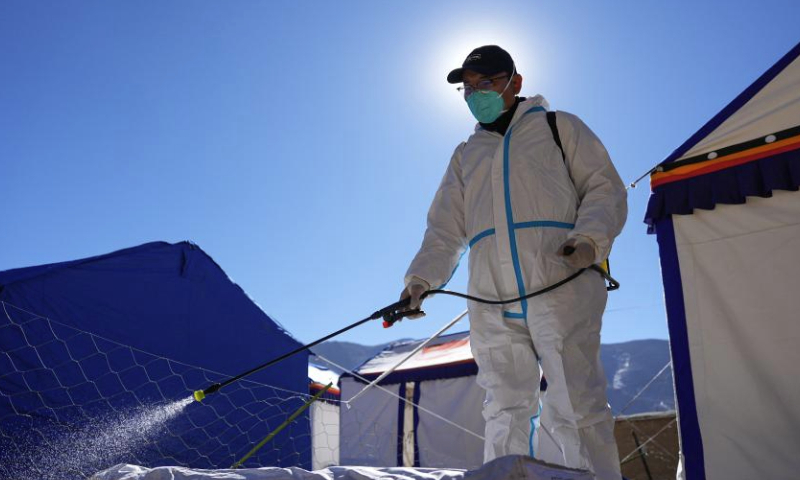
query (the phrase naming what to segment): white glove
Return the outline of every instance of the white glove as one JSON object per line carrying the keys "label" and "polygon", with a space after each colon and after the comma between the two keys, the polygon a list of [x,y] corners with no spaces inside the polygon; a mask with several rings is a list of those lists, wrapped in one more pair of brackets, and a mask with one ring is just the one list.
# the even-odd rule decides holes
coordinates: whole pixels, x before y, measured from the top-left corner
{"label": "white glove", "polygon": [[[430,290],[430,285],[428,282],[417,277],[412,277],[411,280],[401,293],[400,300],[402,300],[410,297],[410,303],[404,310],[412,310],[421,308],[422,301],[420,297],[426,291]],[[423,313],[419,314],[408,316],[409,319],[417,319],[422,317],[426,314]]]}
{"label": "white glove", "polygon": [[596,251],[595,244],[590,238],[583,236],[579,236],[567,240],[558,249],[557,254],[561,257],[565,264],[576,269],[587,268],[595,263]]}

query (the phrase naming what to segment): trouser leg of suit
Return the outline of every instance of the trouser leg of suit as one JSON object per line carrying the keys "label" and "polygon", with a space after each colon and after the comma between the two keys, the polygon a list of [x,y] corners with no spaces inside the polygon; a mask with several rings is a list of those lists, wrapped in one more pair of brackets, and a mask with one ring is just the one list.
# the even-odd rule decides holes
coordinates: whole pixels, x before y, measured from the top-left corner
{"label": "trouser leg of suit", "polygon": [[[533,454],[536,458],[570,467],[590,469],[601,480],[620,479],[619,460],[613,433],[613,420],[606,399],[606,383],[599,357],[601,315],[605,306],[606,294],[602,279],[588,273],[554,291],[529,302],[528,324],[518,320],[503,319],[501,308],[470,304],[471,342],[472,350],[479,367],[478,382],[487,392],[483,415],[486,420],[484,462],[509,454]],[[531,444],[531,420],[538,414],[539,378],[538,355],[548,383],[548,391],[543,395],[540,425]]]}
{"label": "trouser leg of suit", "polygon": [[531,420],[538,412],[538,402],[540,371],[528,330],[521,321],[508,322],[503,319],[501,307],[470,303],[470,343],[474,357],[479,367],[477,382],[486,392],[483,413],[485,421],[484,463],[508,454],[530,454],[531,442]]}
{"label": "trouser leg of suit", "polygon": [[618,452],[614,436],[614,420],[607,402],[606,389],[607,383],[600,360],[600,337],[601,319],[607,296],[602,280],[595,273],[589,272],[582,275],[549,298],[543,297],[541,302],[531,302],[528,324],[534,344],[540,358],[541,367],[548,382],[548,388],[542,399],[541,423],[533,443],[539,459],[575,468],[585,468],[594,472],[598,480],[617,480],[621,478]]}

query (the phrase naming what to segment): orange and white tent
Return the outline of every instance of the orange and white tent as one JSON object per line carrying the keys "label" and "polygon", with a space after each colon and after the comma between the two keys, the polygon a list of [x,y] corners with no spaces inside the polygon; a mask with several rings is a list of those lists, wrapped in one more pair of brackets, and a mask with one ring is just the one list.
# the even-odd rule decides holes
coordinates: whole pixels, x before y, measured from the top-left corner
{"label": "orange and white tent", "polygon": [[[484,421],[481,412],[485,394],[475,381],[478,369],[471,353],[468,331],[439,337],[412,357],[379,383],[379,388],[371,388],[355,399],[349,407],[340,409],[341,432],[340,455],[342,464],[423,467],[457,466],[461,468],[477,468],[482,466]],[[394,344],[358,368],[355,375],[345,373],[340,378],[341,400],[347,403],[369,383],[397,364],[419,346],[423,341],[407,341]]]}

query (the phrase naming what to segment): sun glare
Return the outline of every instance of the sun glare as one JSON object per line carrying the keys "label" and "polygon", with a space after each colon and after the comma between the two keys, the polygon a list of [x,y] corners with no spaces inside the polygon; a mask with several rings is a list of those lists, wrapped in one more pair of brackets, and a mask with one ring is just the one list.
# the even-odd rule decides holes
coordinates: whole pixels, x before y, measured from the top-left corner
{"label": "sun glare", "polygon": [[[530,81],[535,81],[533,67],[528,74],[530,59],[538,57],[537,46],[529,34],[521,34],[509,26],[489,26],[484,24],[477,28],[469,28],[462,25],[456,30],[442,32],[432,43],[428,59],[426,84],[431,85],[430,94],[437,99],[438,107],[462,116],[464,112],[463,101],[458,95],[455,89],[456,85],[449,84],[444,80],[449,71],[460,66],[466,57],[474,48],[484,45],[499,45],[510,53],[514,59],[519,73],[523,74],[525,85],[531,85]],[[530,90],[523,88],[523,92],[532,94]]]}

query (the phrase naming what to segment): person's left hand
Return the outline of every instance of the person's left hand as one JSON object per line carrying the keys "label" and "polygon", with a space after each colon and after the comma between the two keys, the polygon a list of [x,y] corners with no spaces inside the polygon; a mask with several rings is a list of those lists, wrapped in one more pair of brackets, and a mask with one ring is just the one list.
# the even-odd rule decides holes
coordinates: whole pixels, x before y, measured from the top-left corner
{"label": "person's left hand", "polygon": [[559,248],[557,253],[568,266],[579,269],[583,268],[587,268],[593,264],[596,256],[595,247],[591,239],[584,237],[576,237],[566,240]]}

